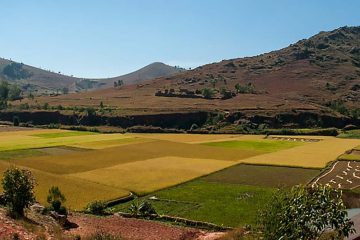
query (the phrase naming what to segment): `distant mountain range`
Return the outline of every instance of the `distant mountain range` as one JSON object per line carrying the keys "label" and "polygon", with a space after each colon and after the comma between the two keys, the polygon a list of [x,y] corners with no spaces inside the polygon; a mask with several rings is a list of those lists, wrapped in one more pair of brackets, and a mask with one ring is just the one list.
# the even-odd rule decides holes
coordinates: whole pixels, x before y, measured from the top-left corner
{"label": "distant mountain range", "polygon": [[21,63],[11,61],[6,59],[0,58],[0,80],[5,80],[11,83],[16,83],[21,87],[23,91],[41,94],[45,94],[69,92],[79,92],[101,88],[112,87],[115,81],[122,80],[126,84],[138,84],[146,80],[162,77],[167,77],[180,72],[185,71],[185,69],[177,67],[170,66],[160,62],[156,62],[148,65],[138,70],[128,74],[111,78],[101,79],[96,79],[80,78],[69,76],[38,68]]}

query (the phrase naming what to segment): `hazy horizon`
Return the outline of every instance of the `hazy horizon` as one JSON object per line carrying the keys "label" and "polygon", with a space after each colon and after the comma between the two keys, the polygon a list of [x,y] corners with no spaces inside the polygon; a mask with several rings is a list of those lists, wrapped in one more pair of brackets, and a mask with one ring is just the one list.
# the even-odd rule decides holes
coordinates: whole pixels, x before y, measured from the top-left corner
{"label": "hazy horizon", "polygon": [[343,2],[337,1],[304,1],[300,2],[280,0],[275,2],[265,1],[243,1],[229,0],[225,1],[203,0],[194,2],[189,0],[168,2],[164,0],[146,1],[73,1],[65,0],[60,2],[40,0],[36,1],[7,1],[0,4],[2,11],[0,22],[2,33],[0,40],[0,57],[22,62],[33,66],[79,77],[94,78],[118,76],[134,71],[153,62],[161,62],[187,68],[232,58],[256,55],[285,47],[301,39],[309,37],[321,31],[328,31],[345,25],[352,26],[360,26],[360,17],[358,13],[360,2],[355,0]]}

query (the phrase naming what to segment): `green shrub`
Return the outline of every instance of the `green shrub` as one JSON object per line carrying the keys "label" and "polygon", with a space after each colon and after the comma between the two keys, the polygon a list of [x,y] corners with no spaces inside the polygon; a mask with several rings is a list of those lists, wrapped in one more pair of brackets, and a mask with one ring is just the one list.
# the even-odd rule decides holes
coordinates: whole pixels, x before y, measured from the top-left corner
{"label": "green shrub", "polygon": [[98,201],[100,200],[89,203],[86,209],[89,213],[97,215],[103,215],[105,214],[106,204],[104,201]]}
{"label": "green shrub", "polygon": [[268,205],[264,208],[261,214],[260,220],[265,239],[318,239],[330,225],[339,240],[349,236],[349,234],[354,233],[353,222],[347,216],[346,208],[341,198],[342,193],[338,190],[323,186],[306,187],[302,186],[295,186],[290,191],[280,190],[275,193]]}
{"label": "green shrub", "polygon": [[152,204],[146,201],[142,202],[137,201],[133,201],[129,208],[131,214],[135,216],[137,215],[144,216],[144,217],[149,216],[153,214],[157,214],[156,210],[155,209],[152,205]]}
{"label": "green shrub", "polygon": [[212,89],[208,88],[204,88],[203,90],[202,88],[202,94],[205,99],[210,99],[214,97],[214,91]]}
{"label": "green shrub", "polygon": [[2,180],[3,193],[6,205],[9,207],[10,213],[13,217],[23,216],[25,208],[30,206],[35,200],[34,190],[35,183],[35,179],[32,174],[30,170],[20,169],[16,167],[11,167],[4,172]]}
{"label": "green shrub", "polygon": [[67,215],[67,211],[63,204],[66,200],[66,198],[65,197],[57,186],[52,186],[49,190],[47,198],[47,201],[50,205],[49,210],[52,210],[58,213],[63,215]]}

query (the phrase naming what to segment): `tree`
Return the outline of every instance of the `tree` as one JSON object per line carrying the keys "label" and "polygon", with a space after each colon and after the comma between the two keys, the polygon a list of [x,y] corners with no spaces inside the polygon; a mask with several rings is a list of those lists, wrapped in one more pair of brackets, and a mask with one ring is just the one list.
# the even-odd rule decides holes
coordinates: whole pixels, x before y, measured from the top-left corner
{"label": "tree", "polygon": [[5,81],[2,81],[0,84],[0,100],[4,100],[3,101],[8,99],[9,88],[9,84]]}
{"label": "tree", "polygon": [[124,81],[122,80],[118,80],[117,84],[119,88],[120,87],[124,85]]}
{"label": "tree", "polygon": [[297,186],[288,191],[280,190],[274,194],[274,196],[261,214],[261,222],[265,239],[312,239],[317,239],[330,227],[338,237],[347,237],[354,232],[353,223],[347,216],[346,209],[341,198],[341,192],[326,186],[317,186],[311,187]]}
{"label": "tree", "polygon": [[11,100],[16,100],[20,99],[21,91],[21,89],[15,84],[13,84],[9,86],[8,91],[8,99]]}
{"label": "tree", "polygon": [[69,88],[65,87],[62,89],[63,94],[65,95],[69,93]]}
{"label": "tree", "polygon": [[51,205],[50,209],[53,210],[58,213],[66,215],[67,212],[65,207],[61,205],[66,201],[66,199],[65,197],[57,186],[52,186],[49,190],[47,198],[47,202]]}
{"label": "tree", "polygon": [[13,216],[24,216],[24,209],[30,206],[35,200],[34,191],[33,191],[35,184],[35,179],[32,174],[29,170],[21,169],[16,167],[12,167],[4,172],[2,180],[3,193],[4,197],[6,203],[9,208],[10,212]]}
{"label": "tree", "polygon": [[209,99],[213,98],[214,94],[213,90],[208,88],[204,88],[202,91],[202,94],[204,98]]}
{"label": "tree", "polygon": [[19,126],[20,124],[20,120],[18,116],[14,116],[13,119],[13,126]]}

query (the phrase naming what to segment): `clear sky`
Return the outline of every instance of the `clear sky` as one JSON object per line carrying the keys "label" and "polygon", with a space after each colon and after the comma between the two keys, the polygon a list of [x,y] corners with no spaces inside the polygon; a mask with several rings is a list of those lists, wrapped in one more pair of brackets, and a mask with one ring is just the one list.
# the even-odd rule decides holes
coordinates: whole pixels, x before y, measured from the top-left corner
{"label": "clear sky", "polygon": [[22,62],[30,65],[81,77],[106,77],[120,75],[135,70],[152,62],[159,61],[172,65],[179,65],[185,67],[194,67],[207,63],[244,56],[250,56],[285,47],[298,40],[309,37],[323,30],[331,30],[345,25],[352,26],[360,26],[360,0],[207,0],[0,0],[0,56]]}

